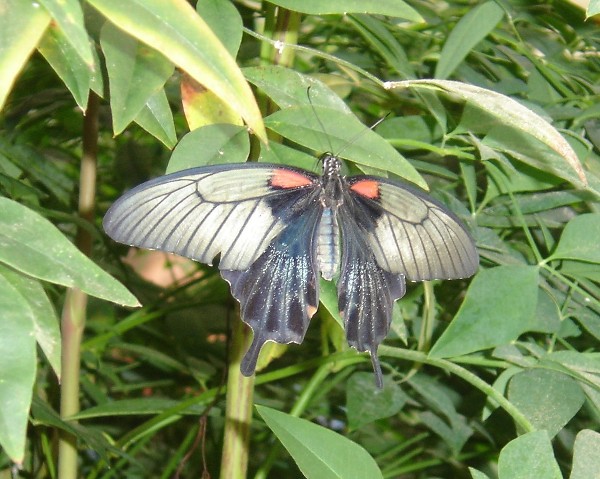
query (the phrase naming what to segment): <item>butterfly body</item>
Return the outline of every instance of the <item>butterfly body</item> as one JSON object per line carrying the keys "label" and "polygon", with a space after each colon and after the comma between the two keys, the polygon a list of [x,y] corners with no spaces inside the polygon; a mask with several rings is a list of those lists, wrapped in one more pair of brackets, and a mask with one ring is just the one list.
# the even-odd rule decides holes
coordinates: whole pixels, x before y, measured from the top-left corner
{"label": "butterfly body", "polygon": [[301,343],[318,305],[318,275],[337,280],[338,306],[344,321],[348,343],[357,350],[370,352],[379,385],[383,383],[376,349],[389,331],[394,301],[405,294],[405,281],[463,278],[474,274],[478,264],[478,256],[472,239],[460,220],[441,204],[418,189],[392,180],[364,175],[349,177],[341,175],[341,161],[333,155],[326,154],[322,156],[323,175],[319,175],[300,169],[280,165],[254,164],[221,165],[196,168],[164,176],[140,185],[123,196],[110,208],[104,220],[104,229],[113,239],[131,245],[171,252],[208,264],[220,254],[219,268],[223,277],[230,283],[233,296],[240,301],[242,318],[254,331],[253,342],[242,362],[241,371],[248,376],[254,372],[261,347],[267,341]]}

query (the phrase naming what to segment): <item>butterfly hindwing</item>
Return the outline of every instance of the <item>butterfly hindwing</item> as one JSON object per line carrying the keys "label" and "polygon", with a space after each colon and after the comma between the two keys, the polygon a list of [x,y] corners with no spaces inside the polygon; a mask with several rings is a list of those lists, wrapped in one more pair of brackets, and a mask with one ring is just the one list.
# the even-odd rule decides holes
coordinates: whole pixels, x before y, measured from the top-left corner
{"label": "butterfly hindwing", "polygon": [[287,226],[269,245],[264,253],[246,271],[232,271],[222,270],[221,274],[231,285],[232,294],[241,304],[241,317],[254,331],[253,341],[242,362],[241,369],[242,373],[248,376],[254,373],[259,353],[264,343],[269,340],[282,344],[302,342],[311,318],[317,310],[318,302],[318,277],[316,252],[317,244],[318,226],[322,213],[322,206],[314,199],[319,191],[305,192],[298,190],[291,190],[286,194],[273,199],[271,206],[276,215],[282,218]]}
{"label": "butterfly hindwing", "polygon": [[366,176],[348,177],[349,194],[356,204],[361,206],[357,210],[356,222],[367,232],[368,242],[379,265],[386,271],[404,274],[409,281],[465,278],[473,275],[478,266],[478,254],[473,240],[458,218],[440,203],[416,188],[386,179]]}
{"label": "butterfly hindwing", "polygon": [[401,298],[405,293],[405,280],[403,275],[386,271],[379,265],[369,245],[368,232],[356,222],[356,214],[366,214],[361,205],[354,202],[347,197],[339,211],[342,234],[342,257],[340,275],[338,282],[338,306],[344,322],[348,344],[358,350],[370,352],[378,386],[381,388],[383,384],[382,375],[377,354],[378,346],[388,334],[392,318],[392,312],[395,300]]}
{"label": "butterfly hindwing", "polygon": [[[110,237],[125,244],[175,253],[209,265],[220,252],[220,268],[230,270],[244,270],[251,266],[273,240],[287,226],[281,217],[275,214],[269,204],[288,191],[280,185],[281,181],[287,180],[286,188],[307,187],[315,181],[316,175],[274,165],[238,164],[195,168],[167,175],[145,183],[129,191],[111,207],[104,219],[103,226]],[[279,186],[273,188],[273,180]]]}

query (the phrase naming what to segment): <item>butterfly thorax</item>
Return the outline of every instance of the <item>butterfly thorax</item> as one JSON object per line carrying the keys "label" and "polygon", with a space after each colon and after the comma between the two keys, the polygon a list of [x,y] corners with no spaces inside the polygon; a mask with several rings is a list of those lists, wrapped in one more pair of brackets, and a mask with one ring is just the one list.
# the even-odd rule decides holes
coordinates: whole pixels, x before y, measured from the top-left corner
{"label": "butterfly thorax", "polygon": [[320,272],[324,279],[331,280],[338,271],[340,260],[340,240],[339,227],[337,219],[337,211],[343,200],[343,178],[340,174],[341,167],[341,163],[339,159],[330,153],[326,153],[321,158],[323,165],[323,174],[321,178],[321,186],[320,201],[323,207],[323,213],[319,224],[317,248],[317,259]]}

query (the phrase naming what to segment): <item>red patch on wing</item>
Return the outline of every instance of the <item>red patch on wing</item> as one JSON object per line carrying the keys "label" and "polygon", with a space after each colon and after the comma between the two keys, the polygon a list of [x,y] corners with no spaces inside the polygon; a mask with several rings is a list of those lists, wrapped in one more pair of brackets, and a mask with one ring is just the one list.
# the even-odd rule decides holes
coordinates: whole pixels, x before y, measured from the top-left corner
{"label": "red patch on wing", "polygon": [[312,180],[306,176],[293,170],[283,169],[275,169],[270,180],[270,185],[277,188],[289,189],[311,185],[312,184]]}
{"label": "red patch on wing", "polygon": [[360,195],[373,200],[379,199],[380,195],[379,188],[379,183],[374,180],[362,180],[358,181],[350,186],[351,190]]}

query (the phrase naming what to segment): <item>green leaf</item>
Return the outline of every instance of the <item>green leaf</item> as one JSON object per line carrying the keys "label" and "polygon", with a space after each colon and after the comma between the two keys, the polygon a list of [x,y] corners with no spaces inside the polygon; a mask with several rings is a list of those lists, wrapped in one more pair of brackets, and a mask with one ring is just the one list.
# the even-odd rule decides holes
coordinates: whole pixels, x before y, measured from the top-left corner
{"label": "green leaf", "polygon": [[332,281],[328,281],[320,277],[320,293],[319,298],[320,302],[327,310],[333,319],[339,324],[340,328],[344,329],[344,323],[339,311],[338,303],[337,290],[335,283]]}
{"label": "green leaf", "polygon": [[51,23],[38,48],[39,51],[52,67],[70,91],[79,107],[84,111],[87,106],[92,76],[89,66],[85,64],[78,52],[62,30]]}
{"label": "green leaf", "polygon": [[64,33],[64,37],[70,44],[71,50],[72,48],[91,71],[94,67],[94,61],[90,44],[84,22],[84,17],[81,3],[77,0],[40,0],[40,2],[48,11],[60,29]]}
{"label": "green leaf", "polygon": [[135,119],[138,124],[169,148],[173,148],[177,141],[172,112],[165,91],[161,89],[148,98],[147,102],[138,114]]}
{"label": "green leaf", "polygon": [[275,434],[292,456],[301,471],[307,479],[339,479],[346,478],[350,479],[363,478],[375,479],[383,477],[375,461],[362,447],[346,438],[332,431],[303,419],[297,418],[270,408],[256,405],[256,409],[267,425]]}
{"label": "green leaf", "polygon": [[499,457],[498,466],[498,473],[499,479],[563,479],[558,465],[554,457],[552,446],[547,431],[536,431],[525,434],[509,442],[502,450]]}
{"label": "green leaf", "polygon": [[118,135],[132,122],[147,103],[150,97],[162,89],[166,81],[173,73],[174,67],[162,54],[138,41],[110,23],[106,23],[101,31],[100,42],[106,61],[106,66],[109,79],[111,109],[112,113],[114,134]]}
{"label": "green leaf", "polygon": [[245,127],[227,124],[215,124],[199,128],[188,133],[180,140],[171,157],[166,172],[169,173],[195,167],[227,163],[241,163],[247,160],[250,148],[247,129]]}
{"label": "green leaf", "polygon": [[391,68],[405,78],[415,78],[415,73],[401,44],[389,29],[389,21],[379,19],[370,15],[364,15],[356,14],[348,16],[348,20],[357,30],[372,46],[388,64]]}
{"label": "green leaf", "polygon": [[409,384],[418,392],[424,402],[434,411],[441,413],[447,420],[442,419],[439,415],[429,410],[424,411],[419,414],[420,420],[430,429],[443,439],[451,450],[454,456],[458,455],[468,439],[473,433],[473,429],[468,425],[465,417],[457,412],[455,406],[457,398],[454,392],[440,384],[433,378],[425,374],[419,373],[408,380]]}
{"label": "green leaf", "polygon": [[539,268],[530,266],[508,265],[480,271],[471,282],[464,301],[452,322],[433,346],[429,356],[440,358],[460,355],[505,344],[518,338],[520,334],[531,329],[536,324],[535,315],[538,298],[538,282]]}
{"label": "green leaf", "polygon": [[579,432],[575,438],[572,470],[569,479],[596,479],[599,477],[600,465],[600,456],[597,451],[600,451],[600,433],[588,429],[584,429]]}
{"label": "green leaf", "polygon": [[126,455],[124,451],[114,446],[108,441],[106,432],[94,427],[90,428],[80,424],[62,419],[59,414],[55,411],[46,403],[34,396],[32,404],[31,411],[33,417],[32,424],[36,426],[41,425],[47,426],[68,432],[84,444],[91,450],[98,454],[104,461],[109,461],[109,454],[115,455],[119,457]]}
{"label": "green leaf", "polygon": [[579,410],[584,403],[585,397],[581,388],[575,380],[565,374],[552,370],[534,369],[524,371],[515,375],[510,381],[508,389],[508,398],[529,420],[538,429],[545,429],[551,438],[556,435]]}
{"label": "green leaf", "polygon": [[419,13],[410,6],[401,0],[345,0],[341,2],[338,0],[304,0],[300,2],[296,0],[273,0],[272,3],[293,11],[315,15],[334,14],[361,13],[376,14],[402,18],[416,22],[425,22]]}
{"label": "green leaf", "polygon": [[259,162],[268,163],[280,164],[293,166],[309,170],[319,173],[321,172],[320,165],[314,156],[278,143],[271,142],[267,148],[261,148],[261,152],[258,160]]}
{"label": "green leaf", "polygon": [[434,77],[440,79],[445,79],[452,74],[457,67],[477,44],[489,34],[502,19],[504,15],[504,10],[500,5],[493,1],[488,1],[473,8],[459,20],[454,28],[449,35],[441,51],[439,60],[436,66]]}
{"label": "green leaf", "polygon": [[13,462],[19,463],[23,462],[28,418],[36,370],[36,347],[34,334],[35,320],[30,305],[18,289],[11,285],[6,277],[0,274],[0,309],[2,316],[0,323],[0,396],[0,445]]}
{"label": "green leaf", "polygon": [[266,141],[266,135],[260,112],[250,89],[234,60],[209,27],[185,0],[174,0],[167,2],[160,0],[132,0],[125,2],[118,0],[89,0],[88,2],[121,29],[165,55],[175,64],[226,102],[230,107],[238,112],[261,140]]}
{"label": "green leaf", "polygon": [[260,89],[274,102],[282,109],[304,105],[311,105],[335,109],[341,112],[351,113],[350,109],[346,104],[334,91],[321,81],[315,78],[278,65],[269,65],[258,67],[249,67],[242,70],[249,81]]}
{"label": "green leaf", "polygon": [[490,479],[489,476],[488,476],[482,472],[471,467],[469,467],[469,471],[471,474],[472,479]]}
{"label": "green leaf", "polygon": [[347,382],[346,391],[346,413],[348,420],[348,426],[350,430],[353,430],[382,418],[390,417],[398,413],[408,401],[409,397],[401,388],[398,384],[391,380],[384,380],[384,385],[383,389],[379,389],[374,385],[372,373],[363,373],[359,372],[352,375]]}
{"label": "green leaf", "polygon": [[555,251],[546,261],[558,259],[569,259],[594,263],[600,263],[600,249],[596,240],[600,237],[600,214],[596,213],[578,215],[567,223],[562,233],[558,244]]}
{"label": "green leaf", "polygon": [[47,358],[59,380],[61,376],[61,335],[59,325],[59,320],[54,309],[43,288],[40,283],[32,278],[21,274],[1,264],[0,265],[0,273],[20,294],[25,299],[29,306],[32,315],[33,323],[33,327],[30,333],[34,335],[37,342]]}
{"label": "green leaf", "polygon": [[278,111],[264,120],[267,127],[293,141],[321,153],[328,151],[335,153],[340,152],[341,156],[357,164],[394,173],[414,183],[423,188],[427,188],[426,182],[411,164],[386,141],[364,125],[353,115],[344,113],[334,109],[314,106],[301,106]]}
{"label": "green leaf", "polygon": [[43,35],[51,19],[47,11],[37,3],[20,0],[4,0],[0,17],[0,108],[1,110],[16,78]]}
{"label": "green leaf", "polygon": [[569,174],[568,180],[579,186],[587,185],[586,177],[581,164],[574,150],[555,128],[544,119],[520,103],[505,95],[486,89],[460,82],[445,80],[409,80],[398,82],[389,82],[386,86],[390,89],[411,88],[439,90],[448,94],[455,95],[465,101],[470,102],[498,119],[500,124],[508,126],[532,136],[555,151],[573,174]]}
{"label": "green leaf", "polygon": [[54,225],[37,213],[7,198],[0,198],[0,261],[30,276],[69,287],[76,287],[90,295],[128,306],[139,306],[137,299],[121,284],[105,272],[76,248]]}
{"label": "green leaf", "polygon": [[586,20],[592,16],[600,14],[600,0],[590,0],[587,7],[586,14]]}
{"label": "green leaf", "polygon": [[[163,398],[147,397],[132,399],[115,400],[86,409],[69,418],[74,420],[91,419],[101,417],[148,415],[160,414],[181,404],[181,400],[175,400]],[[206,411],[206,404],[203,403],[199,404],[195,404],[183,410],[180,414],[193,415],[203,415]]]}
{"label": "green leaf", "polygon": [[239,12],[230,0],[204,0],[196,3],[196,11],[210,27],[228,51],[234,58],[237,54],[241,43],[243,31],[243,22]]}

